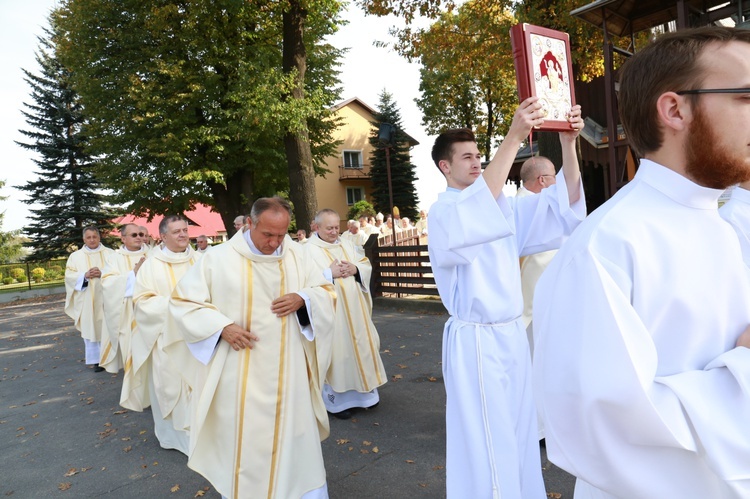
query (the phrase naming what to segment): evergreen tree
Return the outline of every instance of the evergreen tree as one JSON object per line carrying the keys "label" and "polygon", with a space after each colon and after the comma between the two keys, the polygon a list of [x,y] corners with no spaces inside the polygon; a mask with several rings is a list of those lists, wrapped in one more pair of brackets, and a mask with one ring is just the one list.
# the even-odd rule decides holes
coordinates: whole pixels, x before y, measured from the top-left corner
{"label": "evergreen tree", "polygon": [[373,203],[375,210],[385,213],[390,213],[390,203],[388,186],[385,149],[379,140],[379,128],[381,123],[389,123],[395,127],[389,152],[390,159],[391,182],[393,194],[393,205],[399,209],[400,216],[416,219],[418,212],[418,199],[414,183],[416,179],[416,167],[410,161],[410,139],[403,130],[400,112],[391,94],[383,90],[379,97],[378,112],[374,114],[375,119],[372,123],[373,129],[369,140],[374,149],[370,157],[371,175],[373,183]]}
{"label": "evergreen tree", "polygon": [[[0,213],[0,264],[12,263],[18,261],[22,253],[20,240],[18,231],[2,232],[2,226],[5,214],[4,211]],[[6,181],[0,180],[0,190],[4,187]],[[5,201],[8,196],[0,196],[0,201]]]}
{"label": "evergreen tree", "polygon": [[83,132],[84,118],[75,92],[70,85],[70,74],[57,60],[52,43],[54,27],[45,31],[45,37],[39,37],[40,47],[35,57],[42,70],[38,76],[25,69],[26,81],[31,86],[33,103],[24,103],[27,110],[23,112],[30,129],[19,131],[30,139],[28,143],[16,142],[21,146],[39,155],[34,161],[38,167],[37,178],[18,188],[28,193],[27,204],[40,204],[41,208],[31,209],[31,222],[24,230],[31,240],[27,245],[35,248],[30,260],[44,260],[68,255],[74,249],[81,246],[81,229],[87,225],[93,224],[105,229],[109,226],[113,215],[105,206],[105,198],[99,190],[99,184],[93,173],[94,162],[85,150],[86,137]]}

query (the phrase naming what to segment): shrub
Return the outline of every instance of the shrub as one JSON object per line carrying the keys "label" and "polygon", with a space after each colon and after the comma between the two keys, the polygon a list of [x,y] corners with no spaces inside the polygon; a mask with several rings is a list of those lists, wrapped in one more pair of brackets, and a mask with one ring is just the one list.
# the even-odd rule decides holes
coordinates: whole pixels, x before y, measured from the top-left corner
{"label": "shrub", "polygon": [[31,274],[34,280],[35,281],[39,282],[43,281],[46,273],[45,269],[40,267],[36,267],[31,270]]}
{"label": "shrub", "polygon": [[53,265],[48,268],[49,272],[58,274],[59,275],[62,271],[62,267],[58,265]]}
{"label": "shrub", "polygon": [[361,200],[352,205],[347,215],[347,218],[356,220],[362,215],[371,216],[375,214],[372,204],[364,200]]}
{"label": "shrub", "polygon": [[10,273],[11,277],[12,277],[18,281],[22,282],[26,282],[26,277],[25,272],[23,268],[17,268],[10,269]]}
{"label": "shrub", "polygon": [[11,277],[6,277],[2,279],[2,283],[5,285],[8,285],[13,283],[14,279]]}

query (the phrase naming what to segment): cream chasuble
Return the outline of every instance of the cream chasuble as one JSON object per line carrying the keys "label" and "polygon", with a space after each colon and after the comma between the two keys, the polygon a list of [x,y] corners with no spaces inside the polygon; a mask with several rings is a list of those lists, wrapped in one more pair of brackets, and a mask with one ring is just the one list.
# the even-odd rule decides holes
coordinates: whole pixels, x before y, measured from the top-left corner
{"label": "cream chasuble", "polygon": [[[177,285],[170,304],[170,313],[187,343],[202,342],[233,322],[253,332],[260,338],[253,349],[233,350],[226,341],[219,340],[213,356],[204,370],[194,368],[195,358],[178,342],[170,343],[166,350],[182,355],[179,365],[194,376],[193,415],[188,466],[207,478],[222,495],[233,498],[266,498],[295,499],[326,484],[320,440],[328,436],[328,419],[320,393],[324,374],[318,365],[327,366],[330,358],[329,336],[333,326],[335,295],[332,285],[307,261],[303,248],[286,236],[279,255],[259,255],[252,252],[241,231],[230,240],[212,249]],[[302,334],[295,314],[280,318],[271,313],[271,301],[283,295],[297,290],[309,298],[308,312],[316,338],[309,342]]]}
{"label": "cream chasuble", "polygon": [[90,250],[86,247],[72,253],[67,260],[65,275],[66,298],[65,303],[65,313],[74,320],[76,329],[80,331],[83,339],[96,343],[101,342],[105,326],[104,319],[101,279],[97,278],[89,280],[87,286],[80,290],[76,290],[77,284],[82,275],[86,273],[90,268],[97,267],[101,270],[105,268],[106,260],[114,251],[101,245],[96,250]]}
{"label": "cream chasuble", "polygon": [[144,245],[140,250],[131,252],[122,247],[110,255],[102,271],[102,279],[104,315],[107,333],[102,338],[100,366],[105,368],[109,373],[116,373],[123,367],[126,360],[125,356],[128,351],[134,321],[132,296],[125,296],[129,278],[134,280],[134,275],[130,277],[136,263],[145,255],[149,248]]}
{"label": "cream chasuble", "polygon": [[326,381],[335,392],[341,393],[352,390],[365,394],[386,383],[387,378],[379,351],[380,339],[372,319],[372,298],[368,291],[372,268],[362,248],[344,240],[332,244],[322,240],[316,234],[310,238],[305,248],[320,273],[329,268],[334,260],[350,262],[357,266],[362,284],[358,283],[354,276],[334,279],[337,300],[336,318],[333,332],[331,363],[327,370]]}
{"label": "cream chasuble", "polygon": [[[164,341],[163,335],[168,324],[168,306],[169,298],[178,281],[201,256],[189,248],[183,253],[166,252],[158,246],[149,251],[137,275],[133,298],[136,327],[133,331],[130,344],[130,351],[126,358],[125,369],[120,405],[132,410],[140,411],[157,401],[150,400],[148,389],[149,378],[153,377],[153,381],[161,413],[166,420],[173,414],[173,424],[176,430],[183,430],[188,423],[187,404],[188,389],[181,376],[162,349]],[[158,376],[152,376],[152,372],[159,372]]]}

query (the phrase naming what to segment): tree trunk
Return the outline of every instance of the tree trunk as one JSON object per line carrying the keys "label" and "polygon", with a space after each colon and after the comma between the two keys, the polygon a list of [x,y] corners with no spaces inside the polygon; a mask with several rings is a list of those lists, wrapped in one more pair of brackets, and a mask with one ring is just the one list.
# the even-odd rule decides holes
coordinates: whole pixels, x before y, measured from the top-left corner
{"label": "tree trunk", "polygon": [[539,154],[550,159],[555,166],[555,167],[558,172],[562,165],[562,150],[558,132],[539,132],[534,134],[534,138],[537,142]]}
{"label": "tree trunk", "polygon": [[[284,140],[289,174],[290,189],[289,193],[290,199],[294,206],[297,227],[307,230],[317,210],[316,193],[314,181],[315,177],[308,132],[306,128],[293,133],[287,133]],[[296,85],[289,98],[294,99],[304,99],[304,81],[306,69],[306,51],[303,36],[306,13],[300,0],[291,0],[289,4],[289,9],[283,15],[283,70],[288,73],[296,70]]]}
{"label": "tree trunk", "polygon": [[254,177],[252,171],[245,170],[243,171],[237,171],[230,176],[226,178],[226,187],[222,184],[211,181],[207,182],[213,198],[215,210],[219,213],[225,226],[229,239],[235,234],[234,219],[239,215],[245,216],[249,215],[253,203],[256,199]]}

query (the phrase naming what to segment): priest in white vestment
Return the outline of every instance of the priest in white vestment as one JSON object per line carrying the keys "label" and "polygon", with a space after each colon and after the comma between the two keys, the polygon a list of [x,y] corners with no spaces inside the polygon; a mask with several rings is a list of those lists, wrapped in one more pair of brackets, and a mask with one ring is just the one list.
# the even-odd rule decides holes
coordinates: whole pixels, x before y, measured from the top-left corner
{"label": "priest in white vestment", "polygon": [[332,333],[332,353],[323,390],[323,398],[328,412],[341,419],[348,419],[352,415],[350,409],[372,407],[379,403],[378,387],[386,383],[387,377],[379,351],[380,339],[372,319],[372,298],[368,291],[372,268],[361,246],[339,237],[339,215],[331,209],[323,209],[314,217],[319,229],[305,247],[319,272],[335,285],[337,300],[336,317]]}
{"label": "priest in white vestment", "polygon": [[448,188],[431,207],[428,221],[430,259],[441,298],[451,317],[446,324],[443,337],[443,370],[447,399],[446,415],[447,431],[447,494],[449,498],[542,498],[546,496],[542,477],[535,408],[532,393],[529,346],[521,317],[523,306],[519,265],[519,256],[557,248],[585,216],[585,203],[575,150],[577,135],[583,126],[579,105],[573,108],[568,117],[571,129],[559,134],[563,152],[563,164],[557,183],[536,196],[508,199],[502,191],[519,144],[528,136],[530,129],[543,123],[543,111],[537,97],[524,100],[517,110],[507,136],[482,175],[480,154],[472,132],[467,129],[451,130],[440,135],[433,146],[432,158],[447,180]]}
{"label": "priest in white vestment", "polygon": [[139,230],[138,226],[134,224],[126,224],[120,228],[122,246],[107,259],[101,280],[103,289],[104,313],[107,334],[103,335],[101,353],[100,366],[111,373],[116,373],[124,367],[134,324],[133,303],[132,299],[135,282],[135,276],[149,249],[144,240],[147,234]]}
{"label": "priest in white vestment", "polygon": [[750,32],[714,27],[668,33],[630,58],[621,70],[619,98],[621,119],[632,148],[641,159],[635,178],[585,220],[559,252],[538,283],[534,300],[535,350],[535,386],[544,418],[548,458],[577,477],[576,499],[750,498],[750,286],[736,233],[718,216],[718,198],[728,186],[750,179]]}
{"label": "priest in white vestment", "polygon": [[66,296],[64,309],[66,314],[74,320],[76,329],[80,331],[85,345],[85,364],[94,365],[94,370],[98,372],[105,370],[98,365],[101,357],[101,343],[105,326],[101,281],[102,271],[105,267],[106,259],[113,251],[101,244],[99,230],[93,226],[88,226],[83,229],[83,236],[84,246],[70,255],[66,264],[65,278]]}
{"label": "priest in white vestment", "polygon": [[348,230],[341,234],[340,239],[345,240],[359,247],[363,247],[367,240],[369,236],[364,231],[360,229],[359,222],[355,220],[349,220],[348,225]]}
{"label": "priest in white vestment", "polygon": [[182,216],[166,216],[160,223],[159,230],[163,246],[154,248],[143,263],[137,274],[133,299],[136,326],[130,344],[130,355],[126,363],[120,405],[132,410],[141,411],[150,405],[154,422],[154,432],[162,448],[178,450],[187,455],[189,448],[189,435],[190,419],[189,406],[191,387],[174,360],[164,349],[169,324],[168,317],[168,303],[173,290],[180,279],[202,256],[190,248],[187,222]]}
{"label": "priest in white vestment", "polygon": [[[520,257],[520,269],[523,304],[522,318],[529,343],[531,356],[533,365],[534,342],[533,335],[532,310],[534,290],[538,280],[558,250],[551,250]],[[547,157],[538,156],[527,159],[521,166],[520,175],[523,184],[514,197],[519,198],[538,194],[544,189],[556,183],[556,174],[554,165]],[[544,438],[543,422],[541,416],[537,413],[538,435],[540,440]]]}
{"label": "priest in white vestment", "polygon": [[[335,294],[333,287],[307,260],[306,252],[287,235],[291,212],[289,204],[281,198],[261,198],[254,203],[248,226],[226,243],[214,248],[184,276],[174,291],[168,310],[191,353],[179,348],[184,360],[180,364],[194,375],[189,466],[207,478],[223,496],[234,498],[314,499],[328,497],[320,440],[328,436],[328,418],[321,396],[323,378],[330,359],[330,333],[333,327]],[[202,371],[190,367],[196,360],[208,366]],[[180,340],[167,347],[171,354],[172,345],[182,347]]]}
{"label": "priest in white vestment", "polygon": [[211,248],[208,243],[207,236],[203,235],[199,235],[196,239],[196,247],[195,251],[198,253],[204,253],[210,249]]}

